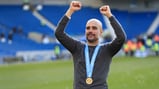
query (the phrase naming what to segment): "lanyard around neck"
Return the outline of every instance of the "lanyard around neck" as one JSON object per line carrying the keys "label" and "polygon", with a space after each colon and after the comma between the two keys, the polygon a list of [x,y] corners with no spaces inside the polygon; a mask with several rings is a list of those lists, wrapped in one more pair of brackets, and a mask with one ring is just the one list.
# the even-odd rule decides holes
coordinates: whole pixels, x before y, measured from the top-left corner
{"label": "lanyard around neck", "polygon": [[100,45],[97,45],[94,52],[93,51],[93,55],[90,62],[89,51],[89,49],[87,43],[85,46],[85,55],[86,69],[87,77],[92,77],[92,73],[93,71],[94,65],[96,58],[97,55],[100,47]]}

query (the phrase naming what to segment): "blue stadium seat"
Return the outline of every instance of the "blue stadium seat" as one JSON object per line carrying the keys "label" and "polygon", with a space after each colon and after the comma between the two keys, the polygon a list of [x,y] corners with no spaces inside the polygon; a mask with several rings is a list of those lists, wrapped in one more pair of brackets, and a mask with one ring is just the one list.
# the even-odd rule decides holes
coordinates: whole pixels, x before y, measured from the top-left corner
{"label": "blue stadium seat", "polygon": [[[0,32],[5,32],[5,35],[8,35],[9,31],[14,27],[22,27],[23,33],[27,34],[31,32],[36,32],[44,34],[54,38],[54,32],[48,27],[40,21],[29,11],[24,11],[20,5],[1,5],[0,8],[0,14],[1,12],[0,19]],[[131,12],[127,11],[113,10],[112,12],[121,23],[126,32],[128,39],[135,37],[140,34],[146,32],[152,22],[156,16],[158,12]],[[86,21],[91,18],[96,18],[102,21],[104,30],[106,27],[104,20],[101,14],[100,13],[98,8],[84,7],[79,11],[77,12],[72,16],[71,20],[66,29],[66,32],[71,35],[84,35]],[[36,42],[26,37],[23,37],[19,35],[14,35],[13,42],[12,44],[4,43],[0,43],[0,55],[8,54],[10,55],[14,55],[17,51],[34,50],[52,50],[57,43],[51,43],[46,45],[39,43]],[[50,21],[54,24],[57,25],[59,21],[66,11],[68,7],[69,6],[53,6],[49,5],[51,6],[44,6],[42,10],[38,12],[40,13]],[[60,45],[60,46],[63,50],[64,47]],[[5,28],[3,27],[1,26],[5,26]]]}

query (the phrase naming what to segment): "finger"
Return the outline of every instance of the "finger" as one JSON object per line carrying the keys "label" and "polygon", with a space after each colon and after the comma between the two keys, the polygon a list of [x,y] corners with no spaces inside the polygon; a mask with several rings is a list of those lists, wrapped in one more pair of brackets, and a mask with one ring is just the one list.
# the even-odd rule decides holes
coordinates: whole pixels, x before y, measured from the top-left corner
{"label": "finger", "polygon": [[81,3],[76,1],[75,1],[71,4],[75,7],[81,7]]}
{"label": "finger", "polygon": [[107,6],[105,6],[99,9],[102,11],[107,11],[108,7]]}
{"label": "finger", "polygon": [[75,7],[79,7],[81,6],[77,3],[73,3],[73,6]]}

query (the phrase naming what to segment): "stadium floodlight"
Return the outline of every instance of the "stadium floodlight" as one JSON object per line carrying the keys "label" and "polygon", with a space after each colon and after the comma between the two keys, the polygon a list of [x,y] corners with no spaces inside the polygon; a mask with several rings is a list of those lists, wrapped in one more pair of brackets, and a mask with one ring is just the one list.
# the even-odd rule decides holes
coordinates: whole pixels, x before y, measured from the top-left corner
{"label": "stadium floodlight", "polygon": [[40,4],[36,6],[36,10],[39,10],[37,11],[42,10],[43,6]]}
{"label": "stadium floodlight", "polygon": [[32,11],[37,10],[37,11],[42,10],[43,6],[40,4],[36,6],[35,6],[30,3],[23,3],[23,10],[28,11],[28,10]]}
{"label": "stadium floodlight", "polygon": [[29,3],[24,3],[23,6],[23,10],[27,11],[28,9],[29,11],[30,7]]}
{"label": "stadium floodlight", "polygon": [[30,5],[29,0],[23,0],[23,10],[27,11],[28,10],[30,9],[29,3]]}

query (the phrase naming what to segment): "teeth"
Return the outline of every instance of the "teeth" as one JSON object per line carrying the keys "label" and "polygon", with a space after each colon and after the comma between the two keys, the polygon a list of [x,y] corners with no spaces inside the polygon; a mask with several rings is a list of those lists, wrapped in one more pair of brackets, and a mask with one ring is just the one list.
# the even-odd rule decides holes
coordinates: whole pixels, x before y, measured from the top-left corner
{"label": "teeth", "polygon": [[90,34],[90,36],[95,36],[92,34]]}
{"label": "teeth", "polygon": [[87,34],[90,35],[94,35],[92,34]]}

